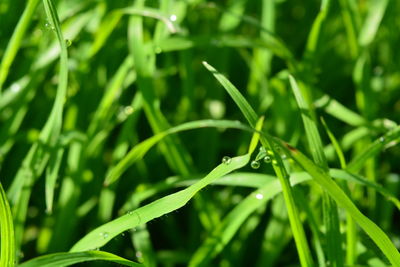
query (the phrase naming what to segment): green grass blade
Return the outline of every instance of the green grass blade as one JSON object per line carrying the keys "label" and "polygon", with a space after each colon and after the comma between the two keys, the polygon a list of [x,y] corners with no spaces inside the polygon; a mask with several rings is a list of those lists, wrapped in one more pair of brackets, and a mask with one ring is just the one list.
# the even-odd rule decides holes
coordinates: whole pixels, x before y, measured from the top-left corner
{"label": "green grass blade", "polygon": [[46,211],[49,213],[51,213],[53,209],[54,194],[57,178],[58,177],[62,159],[63,158],[64,150],[63,148],[58,148],[53,151],[53,152],[50,157],[49,164],[46,171],[46,187],[45,191]]}
{"label": "green grass blade", "polygon": [[[72,252],[89,250],[100,247],[109,242],[112,238],[125,231],[136,227],[145,223],[182,207],[199,191],[217,179],[227,174],[248,164],[250,157],[258,142],[259,134],[254,134],[249,147],[249,153],[243,156],[233,158],[228,162],[222,163],[215,168],[206,176],[198,182],[191,186],[174,194],[171,194],[155,201],[145,206],[139,208],[124,215],[95,229],[78,241],[71,249]],[[260,130],[262,126],[262,120],[260,120],[256,130]]]}
{"label": "green grass blade", "polygon": [[367,46],[371,44],[375,38],[380,25],[388,5],[389,0],[371,0],[369,5],[367,17],[361,29],[358,40],[361,46]]}
{"label": "green grass blade", "polygon": [[100,247],[107,243],[114,237],[125,231],[136,227],[149,221],[180,208],[186,204],[197,192],[215,180],[226,174],[244,166],[250,161],[250,155],[243,156],[232,158],[230,163],[228,164],[223,163],[219,165],[201,180],[197,183],[185,189],[157,200],[145,206],[141,207],[97,228],[85,236],[74,245],[71,249],[72,252],[89,250]]}
{"label": "green grass blade", "polygon": [[16,254],[15,241],[14,233],[13,220],[10,207],[8,202],[7,197],[4,191],[1,182],[0,185],[0,243],[0,266],[4,266],[11,267],[15,266],[16,261],[15,258]]}
{"label": "green grass blade", "polygon": [[321,168],[317,166],[309,159],[296,149],[285,143],[278,141],[277,144],[286,151],[286,153],[300,164],[304,170],[308,172],[313,178],[336,202],[340,206],[346,210],[353,218],[356,222],[370,237],[394,266],[400,266],[400,254],[387,235],[372,221],[367,217],[361,213],[359,209],[355,205],[336,183],[332,180],[330,176],[324,172]]}
{"label": "green grass blade", "polygon": [[[278,179],[272,179],[267,182],[259,189],[255,191],[248,196],[235,207],[212,232],[194,254],[190,261],[189,266],[206,266],[211,260],[214,257],[222,251],[227,243],[232,239],[246,219],[255,211],[266,204],[271,199],[278,194],[282,192],[282,188]],[[295,177],[291,177],[291,185],[293,186],[310,179],[305,175],[299,175]],[[250,179],[244,179],[247,180],[251,180],[251,176]]]}
{"label": "green grass blade", "polygon": [[[301,90],[293,76],[289,75],[289,80],[299,108],[303,122],[312,156],[317,165],[326,171],[328,170],[328,164],[325,156],[321,139],[318,130],[317,125],[309,105],[303,97]],[[323,216],[326,229],[327,249],[327,260],[331,262],[335,266],[343,266],[343,254],[341,242],[340,227],[339,217],[337,207],[333,200],[325,193],[322,195],[323,207]]]}
{"label": "green grass blade", "polygon": [[386,148],[386,147],[391,146],[397,145],[400,141],[400,125],[384,135],[380,137],[371,144],[363,151],[352,160],[348,163],[347,170],[351,172],[356,173],[362,168],[367,160],[372,157],[376,155]]}
{"label": "green grass blade", "polygon": [[207,127],[226,128],[233,128],[251,131],[251,128],[248,127],[241,123],[236,121],[231,121],[203,120],[201,121],[197,121],[185,123],[175,127],[171,128],[168,130],[157,134],[143,141],[131,149],[123,159],[114,167],[110,171],[105,180],[104,184],[109,185],[113,183],[118,180],[126,169],[138,160],[142,159],[149,149],[150,149],[168,135],[182,131],[184,131],[201,128]]}
{"label": "green grass blade", "polygon": [[258,116],[246,100],[235,86],[227,79],[213,67],[206,62],[203,62],[203,64],[214,76],[221,84],[225,89],[238,106],[249,123],[250,125],[254,127],[256,123]]}
{"label": "green grass blade", "polygon": [[[276,162],[273,166],[275,172],[283,188],[283,193],[287,209],[292,230],[296,244],[300,260],[302,266],[309,266],[313,265],[313,262],[303,227],[297,210],[290,185],[288,180],[289,176],[281,158],[272,145],[272,141],[270,135],[263,135],[261,138],[261,142],[264,147],[271,152]],[[203,62],[205,66],[221,84],[232,98],[243,114],[248,121],[250,125],[254,127],[257,118],[257,114],[236,87],[226,78],[215,69],[207,63]]]}
{"label": "green grass blade", "polygon": [[0,65],[0,97],[2,93],[2,89],[4,82],[5,82],[9,72],[9,70],[20,47],[24,36],[27,29],[32,19],[35,10],[38,4],[39,0],[29,0],[25,9],[12,36],[2,57]]}
{"label": "green grass blade", "polygon": [[362,116],[346,107],[336,100],[332,98],[327,95],[325,95],[319,99],[315,101],[315,106],[319,108],[323,108],[325,112],[326,112],[336,118],[352,126],[360,126],[365,125],[368,123],[367,122]]}
{"label": "green grass blade", "polygon": [[95,261],[104,261],[113,262],[122,265],[126,266],[139,267],[143,267],[144,265],[133,262],[108,252],[100,251],[87,251],[85,252],[78,252],[74,253],[68,252],[49,254],[42,256],[38,257],[18,265],[20,267],[61,267],[68,266],[84,262]]}

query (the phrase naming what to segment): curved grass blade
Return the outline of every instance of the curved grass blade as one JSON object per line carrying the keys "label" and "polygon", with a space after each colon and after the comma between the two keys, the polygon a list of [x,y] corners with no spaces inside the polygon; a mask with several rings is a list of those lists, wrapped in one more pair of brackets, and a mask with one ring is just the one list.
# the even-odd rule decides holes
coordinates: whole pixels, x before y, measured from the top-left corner
{"label": "curved grass blade", "polygon": [[[272,151],[272,156],[275,158],[276,164],[273,164],[273,168],[283,188],[283,194],[288,212],[291,227],[294,237],[300,261],[302,266],[309,266],[313,265],[313,261],[302,224],[295,203],[292,190],[289,183],[289,177],[279,153],[277,153],[275,148],[269,135],[265,134],[260,137],[262,145],[268,150]],[[248,102],[234,85],[214,68],[207,63],[203,62],[204,66],[213,74],[232,98],[248,121],[250,125],[254,127],[255,122],[257,115]]]}
{"label": "curved grass blade", "polygon": [[356,222],[371,238],[393,265],[394,266],[400,266],[400,254],[387,235],[372,221],[367,217],[361,213],[359,209],[355,205],[336,183],[332,180],[330,176],[299,151],[288,144],[276,139],[276,143],[306,171],[310,174],[317,183],[335,200],[337,204],[345,209],[353,218]]}
{"label": "curved grass blade", "polygon": [[225,89],[238,106],[249,123],[250,125],[254,127],[256,123],[257,119],[257,115],[250,105],[235,86],[227,79],[213,67],[207,63],[208,62],[203,61],[203,65],[209,70]]}
{"label": "curved grass blade", "polygon": [[[259,140],[259,134],[257,131],[253,136],[250,144],[248,154],[230,159],[229,163],[222,163],[215,168],[206,176],[198,182],[187,188],[176,193],[168,195],[149,204],[139,208],[124,215],[95,229],[81,239],[71,248],[71,252],[91,250],[102,246],[108,242],[114,237],[123,232],[145,223],[182,207],[199,191],[217,179],[229,173],[246,165],[250,160],[250,156],[256,147]],[[256,130],[259,131],[262,127],[262,120],[261,118],[257,124]],[[198,126],[198,122],[194,124]]]}
{"label": "curved grass blade", "polygon": [[[249,216],[260,207],[265,205],[267,201],[268,201],[278,194],[282,192],[282,188],[278,179],[268,180],[260,189],[255,191],[248,196],[237,205],[223,220],[213,231],[209,236],[197,250],[192,257],[189,266],[208,266],[208,264],[212,259],[214,257],[222,251],[224,247],[228,244],[240,227]],[[290,179],[292,186],[308,180],[311,178],[306,175],[299,175]]]}
{"label": "curved grass blade", "polygon": [[7,266],[11,267],[15,266],[15,256],[16,252],[15,243],[13,220],[9,204],[1,183],[0,184],[0,266]]}
{"label": "curved grass blade", "polygon": [[142,159],[149,149],[159,142],[165,137],[171,134],[189,130],[207,127],[226,128],[234,128],[243,130],[252,131],[252,129],[245,125],[237,121],[215,120],[201,120],[185,123],[180,125],[169,129],[169,130],[159,133],[151,137],[140,143],[131,149],[123,159],[113,168],[107,176],[104,183],[107,186],[117,181],[126,169],[138,160]]}
{"label": "curved grass blade", "polygon": [[107,261],[112,262],[126,266],[139,267],[143,267],[144,265],[133,262],[108,252],[100,251],[87,251],[85,252],[75,252],[77,253],[67,252],[50,254],[38,257],[18,265],[20,267],[61,267],[68,266],[79,263],[93,261]]}

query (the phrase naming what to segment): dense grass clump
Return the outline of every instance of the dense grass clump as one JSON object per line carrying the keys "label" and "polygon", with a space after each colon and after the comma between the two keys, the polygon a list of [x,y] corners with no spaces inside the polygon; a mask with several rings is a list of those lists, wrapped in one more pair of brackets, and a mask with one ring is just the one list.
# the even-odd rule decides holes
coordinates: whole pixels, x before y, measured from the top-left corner
{"label": "dense grass clump", "polygon": [[120,265],[137,266],[400,266],[399,189],[400,93],[399,2],[386,0],[295,1],[275,0],[250,1],[156,0],[117,1],[37,0],[18,1],[4,0],[0,5],[0,267],[67,266],[77,264],[88,266]]}

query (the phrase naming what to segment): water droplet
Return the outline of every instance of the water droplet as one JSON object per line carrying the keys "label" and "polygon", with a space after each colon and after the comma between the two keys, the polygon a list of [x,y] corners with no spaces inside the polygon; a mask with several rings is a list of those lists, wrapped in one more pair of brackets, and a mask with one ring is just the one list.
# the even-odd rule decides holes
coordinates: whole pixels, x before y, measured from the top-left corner
{"label": "water droplet", "polygon": [[273,159],[269,156],[265,156],[263,160],[264,160],[265,163],[270,163],[272,160]]}
{"label": "water droplet", "polygon": [[126,106],[124,109],[124,113],[127,115],[129,115],[133,113],[133,108],[130,106]]}
{"label": "water droplet", "polygon": [[275,165],[279,164],[278,163],[278,161],[274,159],[273,161],[272,159],[272,164]]}
{"label": "water droplet", "polygon": [[251,167],[254,169],[258,169],[260,167],[260,163],[258,161],[254,160],[251,162]]}
{"label": "water droplet", "polygon": [[287,159],[287,158],[286,154],[284,154],[280,157],[283,159]]}
{"label": "water droplet", "polygon": [[100,233],[100,235],[103,239],[107,239],[109,237],[109,233],[107,232],[104,232]]}
{"label": "water droplet", "polygon": [[225,165],[229,165],[231,163],[232,159],[228,156],[224,156],[222,159],[222,163],[227,164]]}
{"label": "water droplet", "polygon": [[260,200],[264,198],[263,194],[259,193],[258,194],[257,193],[255,197]]}
{"label": "water droplet", "polygon": [[52,25],[48,22],[46,22],[45,25],[46,28],[50,28],[51,26]]}
{"label": "water droplet", "polygon": [[123,236],[124,238],[125,234],[124,232],[120,234],[122,235],[120,236]]}
{"label": "water droplet", "polygon": [[173,14],[174,15],[171,15],[169,19],[173,22],[177,20],[177,16]]}
{"label": "water droplet", "polygon": [[265,147],[261,146],[259,148],[260,153],[261,152],[266,152],[266,151]]}
{"label": "water droplet", "polygon": [[158,46],[154,48],[154,51],[157,55],[158,54],[162,53],[162,48]]}
{"label": "water droplet", "polygon": [[133,211],[130,211],[126,214],[131,215],[133,214]]}
{"label": "water droplet", "polygon": [[67,47],[71,46],[72,45],[72,41],[70,39],[66,39],[65,42]]}
{"label": "water droplet", "polygon": [[379,138],[379,140],[381,143],[385,142],[385,136],[384,138],[383,136]]}

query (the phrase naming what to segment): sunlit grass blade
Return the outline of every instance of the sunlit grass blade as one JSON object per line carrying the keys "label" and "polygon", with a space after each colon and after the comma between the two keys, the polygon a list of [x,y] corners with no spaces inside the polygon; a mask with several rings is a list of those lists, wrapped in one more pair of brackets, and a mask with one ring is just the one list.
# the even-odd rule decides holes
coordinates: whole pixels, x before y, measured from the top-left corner
{"label": "sunlit grass blade", "polygon": [[319,167],[315,165],[312,161],[305,156],[298,150],[285,143],[276,139],[278,145],[291,157],[306,171],[310,174],[317,183],[335,200],[337,204],[346,210],[353,218],[356,222],[370,237],[394,266],[400,266],[400,254],[388,236],[372,221],[367,217],[361,213],[359,209],[355,205],[336,183]]}
{"label": "sunlit grass blade", "polygon": [[256,121],[258,116],[246,100],[235,86],[227,79],[213,67],[206,62],[203,62],[203,64],[214,76],[221,84],[225,89],[238,106],[245,117],[251,126],[255,126]]}
{"label": "sunlit grass blade", "polygon": [[352,126],[360,126],[365,125],[368,123],[367,122],[362,116],[346,107],[340,103],[336,100],[332,98],[327,95],[325,95],[319,99],[315,101],[315,105],[316,107],[324,109],[327,113],[340,120]]}
{"label": "sunlit grass blade", "polygon": [[[286,207],[288,211],[289,219],[291,226],[301,264],[303,266],[308,266],[313,265],[313,261],[302,224],[295,203],[292,190],[288,180],[289,176],[281,158],[273,145],[271,138],[268,134],[265,134],[260,137],[262,145],[268,150],[272,152],[270,156],[273,156],[276,163],[273,166],[275,172],[282,186]],[[254,127],[257,116],[257,114],[240,92],[226,77],[221,74],[214,68],[204,61],[203,64],[214,76],[218,80],[234,101],[245,117],[250,125]]]}
{"label": "sunlit grass blade", "polygon": [[18,265],[20,267],[60,267],[69,266],[84,262],[96,261],[100,261],[113,262],[125,266],[139,267],[143,267],[144,265],[137,263],[133,262],[108,252],[100,251],[88,251],[84,252],[78,252],[74,253],[70,252],[59,253],[49,254],[42,256],[38,257]]}
{"label": "sunlit grass blade", "polygon": [[16,263],[15,259],[16,253],[14,232],[13,219],[7,197],[4,191],[1,182],[0,185],[0,243],[0,266],[4,266],[13,267]]}
{"label": "sunlit grass blade", "polygon": [[389,3],[389,0],[371,0],[368,9],[368,13],[364,23],[360,31],[358,41],[361,46],[367,46],[372,43],[376,36],[377,32]]}
{"label": "sunlit grass blade", "polygon": [[196,193],[217,179],[227,174],[248,164],[252,150],[257,146],[259,133],[255,133],[251,142],[249,153],[243,156],[236,157],[232,158],[227,162],[222,163],[215,168],[205,177],[195,184],[185,189],[157,200],[149,204],[132,211],[114,220],[96,228],[76,243],[71,249],[71,252],[91,250],[102,246],[111,240],[111,239],[125,231],[136,227],[156,218],[180,208],[186,204]]}
{"label": "sunlit grass blade", "polygon": [[[321,139],[318,130],[314,115],[303,95],[294,77],[289,74],[289,80],[299,108],[303,122],[312,156],[316,164],[321,167],[324,171],[328,171],[328,164],[325,156]],[[336,266],[343,266],[343,256],[339,217],[337,207],[333,200],[324,192],[322,196],[323,208],[323,215],[326,229],[327,249],[327,260]]]}
{"label": "sunlit grass blade", "polygon": [[[192,257],[189,266],[207,266],[211,259],[220,253],[224,248],[226,244],[230,242],[233,237],[250,214],[262,206],[263,206],[271,199],[282,191],[281,185],[278,179],[271,179],[264,184],[261,188],[253,192],[237,205],[209,235],[203,243],[197,250]],[[292,186],[310,179],[305,175],[301,175],[291,178],[291,184]]]}

